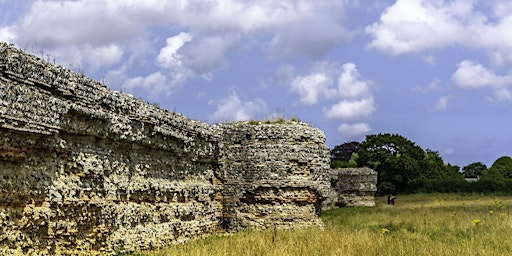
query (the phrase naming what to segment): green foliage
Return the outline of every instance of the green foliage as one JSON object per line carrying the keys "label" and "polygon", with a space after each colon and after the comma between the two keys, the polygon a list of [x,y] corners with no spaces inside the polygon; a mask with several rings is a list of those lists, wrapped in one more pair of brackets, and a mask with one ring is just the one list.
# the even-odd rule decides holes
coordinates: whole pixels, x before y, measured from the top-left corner
{"label": "green foliage", "polygon": [[[394,186],[394,190],[389,193],[406,193],[413,192],[411,185],[412,181],[419,176],[421,169],[421,163],[426,153],[413,142],[397,134],[379,134],[377,135],[368,135],[365,140],[360,145],[358,152],[358,158],[357,160],[358,166],[367,166],[371,167],[378,172],[378,182],[377,187],[384,188],[391,190]],[[382,194],[385,191],[377,191]],[[385,182],[386,186],[381,185]]]}
{"label": "green foliage", "polygon": [[[367,166],[378,172],[378,181],[377,186],[378,194],[416,193],[447,192],[512,192],[512,158],[507,156],[498,158],[489,169],[482,162],[476,162],[464,167],[461,172],[460,167],[445,163],[438,152],[429,149],[424,150],[408,139],[397,134],[379,134],[367,136],[365,141],[358,143],[351,142],[340,145],[331,151],[331,168],[338,168],[353,167],[355,163],[358,167]],[[357,154],[352,154],[348,162],[346,154],[354,149],[354,145],[358,146]],[[468,182],[463,178],[478,178],[477,182]],[[344,159],[340,161],[336,157]]]}
{"label": "green foliage", "polygon": [[498,178],[503,178],[508,179],[512,178],[512,158],[507,156],[504,156],[497,159],[488,170],[488,172],[484,172],[484,175],[493,177]]}
{"label": "green foliage", "polygon": [[463,169],[464,177],[469,178],[476,178],[480,176],[487,170],[487,166],[484,164],[480,162],[475,162],[473,163],[472,163],[467,166],[463,167]]}
{"label": "green foliage", "polygon": [[331,160],[335,160],[348,161],[351,159],[352,155],[358,151],[360,143],[358,142],[353,141],[351,142],[343,143],[343,144],[335,146],[330,152],[331,158]]}
{"label": "green foliage", "polygon": [[348,161],[334,160],[330,162],[330,168],[334,169],[339,168],[353,168],[357,167],[357,163],[353,161]]}

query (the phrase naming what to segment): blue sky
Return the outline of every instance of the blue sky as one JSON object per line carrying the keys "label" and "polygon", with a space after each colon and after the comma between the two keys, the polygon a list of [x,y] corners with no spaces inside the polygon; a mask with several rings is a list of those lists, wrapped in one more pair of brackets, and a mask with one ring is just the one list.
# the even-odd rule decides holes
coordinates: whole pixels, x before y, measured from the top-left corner
{"label": "blue sky", "polygon": [[394,1],[350,0],[314,1],[304,0],[262,1],[208,0],[140,1],[134,0],[16,1],[0,0],[0,40],[12,43],[47,60],[70,68],[107,84],[111,89],[125,92],[170,110],[183,113],[190,118],[210,123],[278,117],[296,117],[324,130],[329,148],[348,141],[362,141],[367,134],[397,133],[415,142],[422,147],[438,151],[446,162],[462,166],[479,161],[489,166],[499,157],[512,154],[511,116],[512,94],[512,2],[503,0],[474,1],[470,0],[400,0]]}

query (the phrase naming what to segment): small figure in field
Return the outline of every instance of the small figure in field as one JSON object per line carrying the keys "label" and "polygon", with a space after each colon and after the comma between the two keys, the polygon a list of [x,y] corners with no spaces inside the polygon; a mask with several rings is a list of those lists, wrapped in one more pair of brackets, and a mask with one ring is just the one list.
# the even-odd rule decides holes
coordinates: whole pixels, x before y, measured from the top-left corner
{"label": "small figure in field", "polygon": [[394,205],[396,197],[389,195],[388,196],[387,200],[388,198],[388,205]]}

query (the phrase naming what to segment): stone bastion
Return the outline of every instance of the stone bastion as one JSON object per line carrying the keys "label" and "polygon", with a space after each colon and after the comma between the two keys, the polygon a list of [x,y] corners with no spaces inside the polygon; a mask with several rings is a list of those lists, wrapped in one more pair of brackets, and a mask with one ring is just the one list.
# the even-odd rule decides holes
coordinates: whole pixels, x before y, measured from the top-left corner
{"label": "stone bastion", "polygon": [[[284,228],[321,227],[320,210],[340,205],[337,193],[341,191],[332,187],[334,177],[329,168],[329,153],[323,132],[303,122],[265,123],[242,122],[212,125],[192,120],[180,114],[167,111],[123,93],[112,91],[103,85],[62,67],[49,64],[8,44],[0,43],[0,189],[0,254],[72,255],[83,254],[111,254],[156,248],[220,232],[229,232],[247,228]],[[366,191],[363,200],[373,201],[372,191]]]}

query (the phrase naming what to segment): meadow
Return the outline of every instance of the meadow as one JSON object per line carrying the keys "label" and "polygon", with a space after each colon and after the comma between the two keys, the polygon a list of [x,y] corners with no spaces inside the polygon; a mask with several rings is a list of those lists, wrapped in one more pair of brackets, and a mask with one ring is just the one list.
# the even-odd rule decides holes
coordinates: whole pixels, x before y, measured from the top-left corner
{"label": "meadow", "polygon": [[418,194],[398,196],[395,205],[387,205],[386,198],[382,197],[376,198],[377,206],[372,208],[356,207],[344,207],[323,212],[322,217],[325,224],[325,229],[309,229],[289,231],[279,230],[249,230],[234,234],[213,236],[193,241],[183,245],[172,246],[166,249],[135,254],[136,255],[284,255],[456,255],[509,255],[512,251],[512,196],[469,194]]}

